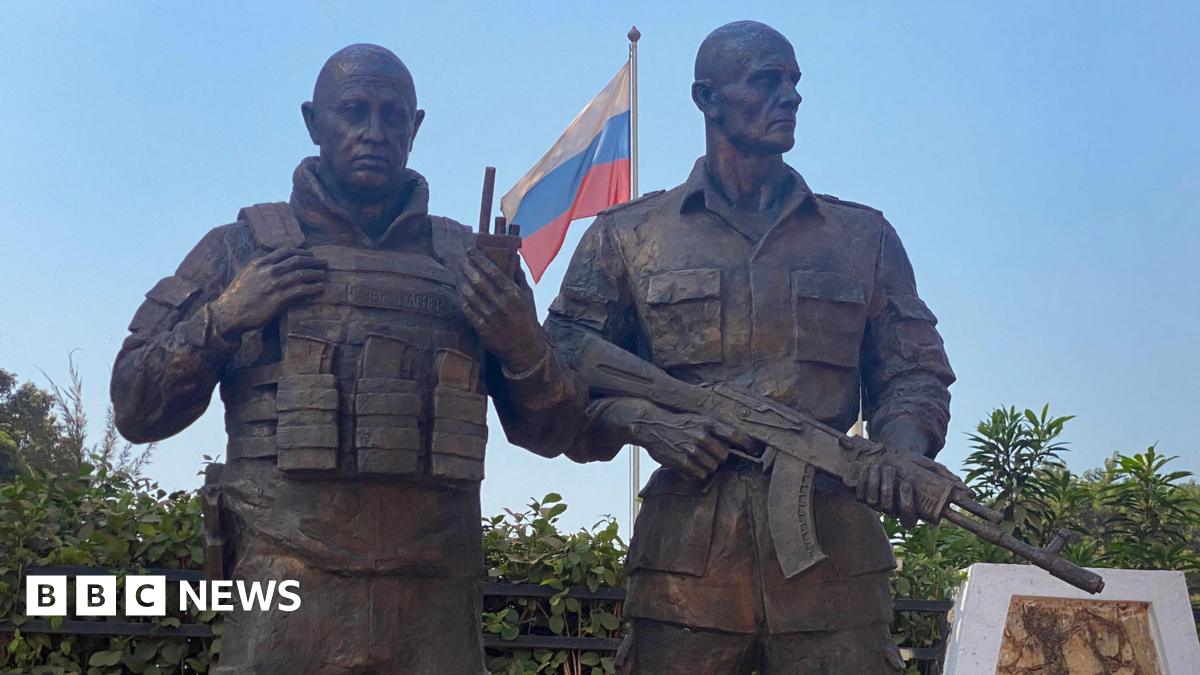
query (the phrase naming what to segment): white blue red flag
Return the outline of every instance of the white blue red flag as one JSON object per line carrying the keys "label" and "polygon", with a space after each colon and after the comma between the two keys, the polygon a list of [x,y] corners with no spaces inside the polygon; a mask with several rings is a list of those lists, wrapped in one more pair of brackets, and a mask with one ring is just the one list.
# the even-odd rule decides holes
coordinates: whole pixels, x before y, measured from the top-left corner
{"label": "white blue red flag", "polygon": [[603,209],[630,200],[630,64],[626,63],[610,82],[575,118],[561,137],[531,170],[502,198],[501,209],[509,223],[520,225],[523,238],[521,252],[536,282],[562,247],[570,221],[593,216]]}

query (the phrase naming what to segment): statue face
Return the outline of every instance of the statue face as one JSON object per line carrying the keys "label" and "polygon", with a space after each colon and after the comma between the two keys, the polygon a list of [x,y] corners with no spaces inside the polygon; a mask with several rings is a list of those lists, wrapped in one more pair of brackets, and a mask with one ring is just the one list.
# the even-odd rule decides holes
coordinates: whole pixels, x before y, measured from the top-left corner
{"label": "statue face", "polygon": [[326,95],[318,96],[312,104],[306,104],[305,119],[314,142],[320,146],[321,172],[338,184],[343,193],[352,198],[372,200],[400,187],[410,151],[424,113],[415,107],[413,94],[405,90],[395,79],[364,76],[337,77],[329,85]]}
{"label": "statue face", "polygon": [[802,99],[796,88],[801,76],[792,47],[784,40],[763,37],[748,44],[740,59],[732,60],[710,84],[711,88],[706,114],[735,147],[753,154],[780,154],[791,149],[795,143],[796,112]]}

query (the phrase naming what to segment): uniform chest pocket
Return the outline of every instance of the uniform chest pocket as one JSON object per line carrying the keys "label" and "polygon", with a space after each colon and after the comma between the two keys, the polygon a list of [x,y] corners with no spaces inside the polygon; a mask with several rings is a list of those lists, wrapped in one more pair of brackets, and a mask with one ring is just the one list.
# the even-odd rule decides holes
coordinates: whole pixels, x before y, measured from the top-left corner
{"label": "uniform chest pocket", "polygon": [[848,368],[857,367],[866,314],[863,282],[847,274],[804,270],[792,270],[790,277],[796,351],[796,360],[813,361]]}
{"label": "uniform chest pocket", "polygon": [[721,269],[691,269],[665,272],[650,277],[646,295],[646,315],[654,361],[662,367],[713,363],[722,361],[722,320]]}

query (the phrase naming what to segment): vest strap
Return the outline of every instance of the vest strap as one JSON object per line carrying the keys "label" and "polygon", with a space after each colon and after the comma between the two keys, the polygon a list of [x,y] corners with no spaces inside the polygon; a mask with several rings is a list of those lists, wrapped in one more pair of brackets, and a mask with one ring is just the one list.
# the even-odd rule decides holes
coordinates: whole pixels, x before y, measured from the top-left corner
{"label": "vest strap", "polygon": [[283,202],[260,203],[241,209],[237,219],[248,222],[255,239],[264,247],[271,250],[282,248],[296,248],[303,245],[305,238],[298,222],[292,213],[288,204]]}

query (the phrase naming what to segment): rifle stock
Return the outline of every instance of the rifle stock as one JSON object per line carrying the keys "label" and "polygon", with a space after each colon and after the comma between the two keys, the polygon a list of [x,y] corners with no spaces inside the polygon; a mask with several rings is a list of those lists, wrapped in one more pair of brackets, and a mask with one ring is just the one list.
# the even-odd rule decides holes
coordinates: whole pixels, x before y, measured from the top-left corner
{"label": "rifle stock", "polygon": [[[996,525],[1001,515],[972,499],[968,490],[958,479],[931,460],[906,453],[889,451],[878,443],[849,436],[777,402],[725,384],[704,387],[682,382],[637,356],[589,333],[584,335],[574,359],[581,375],[595,395],[642,398],[673,411],[704,415],[735,428],[762,443],[766,450],[761,458],[746,457],[761,464],[771,474],[768,496],[769,528],[783,572],[789,579],[824,560],[812,518],[813,487],[817,470],[830,475],[849,488],[855,488],[866,467],[888,468],[913,487],[916,512],[922,520],[935,524],[944,519],[1035,564],[1059,578],[1092,594],[1104,588],[1101,576],[1077,566],[1057,554],[1066,538],[1060,535],[1051,545],[1039,550],[1007,534]],[[880,507],[867,499],[867,505],[880,511]]]}

